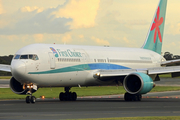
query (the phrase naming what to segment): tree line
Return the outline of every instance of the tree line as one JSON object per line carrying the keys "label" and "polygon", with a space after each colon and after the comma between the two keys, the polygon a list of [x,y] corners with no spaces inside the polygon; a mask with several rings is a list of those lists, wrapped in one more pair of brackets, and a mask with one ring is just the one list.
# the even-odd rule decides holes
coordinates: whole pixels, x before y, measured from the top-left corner
{"label": "tree line", "polygon": [[170,60],[180,59],[180,55],[173,55],[173,54],[169,52],[165,52],[163,56],[167,61]]}

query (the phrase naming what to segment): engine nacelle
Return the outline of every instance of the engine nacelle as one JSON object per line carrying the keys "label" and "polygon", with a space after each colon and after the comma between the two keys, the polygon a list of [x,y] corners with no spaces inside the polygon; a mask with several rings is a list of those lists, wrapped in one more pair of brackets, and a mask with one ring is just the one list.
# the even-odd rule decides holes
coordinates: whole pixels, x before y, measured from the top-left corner
{"label": "engine nacelle", "polygon": [[154,85],[152,78],[146,74],[142,73],[138,73],[138,72],[136,73],[132,73],[125,77],[123,84],[124,88],[128,93],[133,94],[145,94],[151,91]]}
{"label": "engine nacelle", "polygon": [[[25,95],[29,90],[30,89],[24,88],[23,90],[23,84],[22,84],[19,82],[13,77],[10,79],[10,87],[13,92],[17,94]],[[32,93],[36,92],[36,90],[32,89],[31,91]]]}

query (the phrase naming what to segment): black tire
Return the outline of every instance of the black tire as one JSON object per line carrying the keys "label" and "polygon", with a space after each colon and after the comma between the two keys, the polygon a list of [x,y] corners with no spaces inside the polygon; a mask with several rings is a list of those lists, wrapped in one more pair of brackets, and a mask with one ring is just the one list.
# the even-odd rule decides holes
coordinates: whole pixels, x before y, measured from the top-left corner
{"label": "black tire", "polygon": [[124,100],[126,101],[130,101],[130,94],[129,93],[125,93],[124,96]]}
{"label": "black tire", "polygon": [[27,96],[26,99],[26,103],[30,103],[30,96]]}
{"label": "black tire", "polygon": [[65,101],[71,101],[72,96],[71,98],[72,95],[71,92],[66,92],[65,95]]}
{"label": "black tire", "polygon": [[31,103],[35,103],[36,101],[36,100],[35,96],[32,96],[31,99]]}
{"label": "black tire", "polygon": [[72,100],[75,101],[77,100],[77,96],[76,92],[73,92],[72,95]]}
{"label": "black tire", "polygon": [[73,101],[73,94],[70,92],[68,95],[68,101]]}
{"label": "black tire", "polygon": [[137,95],[137,100],[140,101],[142,100],[142,95]]}
{"label": "black tire", "polygon": [[60,101],[64,101],[64,97],[65,95],[64,94],[66,93],[61,92],[59,95],[59,99]]}
{"label": "black tire", "polygon": [[138,101],[138,95],[131,95],[132,97],[132,101]]}

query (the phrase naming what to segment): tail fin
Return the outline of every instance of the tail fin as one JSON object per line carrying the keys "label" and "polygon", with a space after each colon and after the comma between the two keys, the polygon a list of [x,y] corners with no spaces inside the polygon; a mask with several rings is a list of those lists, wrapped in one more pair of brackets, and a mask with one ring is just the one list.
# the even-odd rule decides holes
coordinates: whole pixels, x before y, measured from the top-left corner
{"label": "tail fin", "polygon": [[167,0],[160,0],[160,1],[157,8],[156,12],[151,25],[148,33],[147,36],[146,40],[143,46],[142,47],[142,48],[151,50],[160,54],[161,54],[161,52],[163,37],[164,30],[165,16],[166,12]]}

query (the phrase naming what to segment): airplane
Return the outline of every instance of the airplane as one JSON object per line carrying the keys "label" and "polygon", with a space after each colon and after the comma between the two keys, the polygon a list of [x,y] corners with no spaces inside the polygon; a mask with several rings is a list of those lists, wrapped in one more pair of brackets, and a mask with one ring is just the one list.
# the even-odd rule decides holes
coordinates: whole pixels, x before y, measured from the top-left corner
{"label": "airplane", "polygon": [[36,103],[36,98],[32,94],[42,87],[64,87],[64,92],[60,92],[59,97],[60,101],[76,101],[77,97],[76,92],[70,92],[71,87],[92,86],[117,85],[122,85],[126,91],[124,96],[125,101],[141,101],[142,97],[142,94],[145,94],[151,91],[155,85],[154,81],[160,81],[159,75],[162,74],[171,73],[173,77],[180,76],[180,67],[176,66],[166,67],[167,64],[171,64],[173,63],[180,62],[180,60],[175,60],[167,61],[161,56],[161,52],[163,37],[167,0],[160,0],[150,27],[145,41],[141,48],[110,47],[92,46],[67,45],[51,44],[32,44],[24,47],[17,51],[14,56],[12,60],[11,65],[0,65],[0,71],[12,72],[12,77],[10,80],[10,88],[14,93],[24,95],[28,95],[26,98],[26,103]]}

